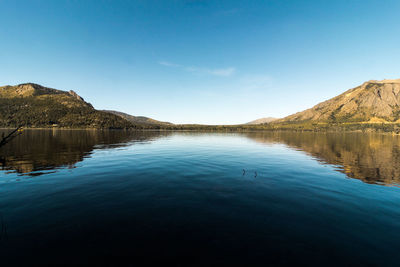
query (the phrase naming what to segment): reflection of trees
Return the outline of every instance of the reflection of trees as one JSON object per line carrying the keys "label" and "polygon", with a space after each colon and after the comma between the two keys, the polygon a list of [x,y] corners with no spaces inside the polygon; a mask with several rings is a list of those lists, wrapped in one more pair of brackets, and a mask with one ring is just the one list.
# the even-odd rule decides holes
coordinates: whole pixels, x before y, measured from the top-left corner
{"label": "reflection of trees", "polygon": [[346,173],[349,177],[356,178],[368,183],[400,184],[400,136],[372,134],[350,133],[306,133],[284,132],[266,132],[262,133],[249,133],[247,136],[255,141],[265,143],[283,143],[291,147],[304,151],[322,161],[331,164],[340,165],[342,172]]}
{"label": "reflection of trees", "polygon": [[157,132],[139,132],[119,130],[65,130],[55,129],[53,130],[25,130],[23,134],[0,149],[0,168],[4,170],[15,170],[19,173],[29,173],[39,171],[50,170],[61,167],[74,167],[75,163],[81,161],[92,153],[93,149],[104,149],[125,146],[129,142],[138,142],[151,140],[161,135]]}
{"label": "reflection of trees", "polygon": [[[345,173],[350,177],[359,179],[368,183],[400,184],[400,136],[353,133],[309,133],[287,132],[255,132],[246,134],[246,136],[260,143],[283,143],[293,148],[301,150],[326,163],[341,166],[341,171]],[[169,132],[153,132],[114,130],[56,130],[26,130],[19,137],[0,148],[0,169],[7,170],[14,170],[21,174],[38,175],[40,171],[51,170],[62,167],[74,167],[77,162],[81,161],[92,153],[94,149],[105,149],[125,146],[135,142],[146,142],[172,133]],[[194,132],[183,132],[179,135],[194,135]],[[202,135],[205,133],[196,133]]]}

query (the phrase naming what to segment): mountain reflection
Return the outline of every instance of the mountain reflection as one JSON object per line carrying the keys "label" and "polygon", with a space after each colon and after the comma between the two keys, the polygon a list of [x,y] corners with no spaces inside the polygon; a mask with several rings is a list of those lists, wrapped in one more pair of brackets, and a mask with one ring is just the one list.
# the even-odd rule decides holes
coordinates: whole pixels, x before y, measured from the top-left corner
{"label": "mountain reflection", "polygon": [[11,142],[0,149],[0,169],[14,171],[24,175],[35,176],[47,173],[52,170],[59,168],[74,168],[75,164],[85,158],[90,156],[94,149],[104,149],[120,147],[130,145],[134,142],[141,142],[151,140],[161,135],[157,132],[137,132],[117,130],[113,131],[89,130],[26,130],[19,136]]}
{"label": "mountain reflection", "polygon": [[400,184],[400,136],[396,136],[380,134],[350,133],[307,133],[285,132],[265,132],[261,133],[247,133],[249,138],[261,143],[282,143],[288,146],[305,152],[323,162],[339,166],[339,171],[343,172],[349,177],[359,179],[367,183],[390,184]]}
{"label": "mountain reflection", "polygon": [[[344,173],[349,177],[358,179],[368,183],[386,184],[387,185],[400,184],[400,136],[377,134],[347,133],[307,133],[285,132],[252,132],[238,135],[249,138],[257,142],[270,144],[275,143],[284,144],[294,149],[303,151],[322,162],[338,166],[338,170]],[[154,140],[167,135],[178,134],[170,132],[141,132],[114,130],[25,130],[22,134],[0,149],[0,169],[24,175],[35,176],[51,172],[61,168],[74,168],[76,163],[91,155],[95,149],[108,149],[129,146],[136,142],[144,142]],[[177,135],[200,135],[204,133],[181,132]]]}

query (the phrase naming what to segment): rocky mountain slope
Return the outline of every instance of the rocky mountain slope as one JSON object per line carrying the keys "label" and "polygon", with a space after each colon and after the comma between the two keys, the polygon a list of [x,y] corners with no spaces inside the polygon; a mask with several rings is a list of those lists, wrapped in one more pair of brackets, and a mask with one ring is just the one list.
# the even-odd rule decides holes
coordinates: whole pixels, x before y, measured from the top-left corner
{"label": "rocky mountain slope", "polygon": [[371,123],[388,122],[395,122],[400,123],[400,79],[396,80],[387,80],[377,81],[373,80],[363,83],[362,85],[349,90],[333,98],[323,102],[311,108],[306,110],[275,121],[274,123],[297,122],[311,121],[320,122],[367,122]]}
{"label": "rocky mountain slope", "polygon": [[130,122],[137,124],[150,125],[156,126],[157,125],[173,125],[172,123],[159,121],[155,120],[154,119],[142,116],[135,116],[125,113],[117,111],[111,110],[101,110],[104,112],[110,113],[121,117],[129,121]]}
{"label": "rocky mountain slope", "polygon": [[277,120],[277,118],[269,117],[264,117],[266,118],[261,118],[247,123],[245,124],[252,125],[256,125],[260,124],[269,123],[273,121]]}
{"label": "rocky mountain slope", "polygon": [[40,85],[31,83],[27,83],[14,86],[6,86],[0,87],[0,127],[15,127],[19,126],[28,127],[65,127],[80,128],[123,128],[140,127],[118,116],[108,113],[100,111],[94,109],[92,105],[86,102],[77,94],[73,91],[68,92],[50,88],[44,87]]}

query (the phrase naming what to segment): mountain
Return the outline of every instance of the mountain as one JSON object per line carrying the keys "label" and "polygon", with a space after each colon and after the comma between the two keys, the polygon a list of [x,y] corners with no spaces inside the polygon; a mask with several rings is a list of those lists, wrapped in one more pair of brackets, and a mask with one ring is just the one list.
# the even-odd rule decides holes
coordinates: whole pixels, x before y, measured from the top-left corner
{"label": "mountain", "polygon": [[349,90],[333,98],[318,104],[310,109],[305,110],[275,121],[273,123],[283,123],[287,122],[292,123],[309,121],[318,122],[331,122],[335,123],[348,122],[364,123],[395,122],[400,123],[400,79],[396,80],[387,80],[377,81],[373,80],[366,82],[359,86]]}
{"label": "mountain", "polygon": [[269,117],[264,117],[266,118],[261,118],[247,123],[245,124],[251,125],[255,125],[260,124],[269,123],[273,121],[277,120],[277,118]]}
{"label": "mountain", "polygon": [[163,122],[152,119],[147,117],[141,116],[135,116],[125,113],[117,111],[111,110],[101,110],[104,112],[110,113],[118,116],[125,119],[130,122],[135,124],[152,125],[154,126],[159,125],[174,125],[171,123],[167,122]]}
{"label": "mountain", "polygon": [[14,86],[6,86],[0,87],[0,127],[15,127],[19,126],[28,127],[50,127],[93,128],[137,128],[142,126],[135,125],[120,117],[112,114],[96,110],[91,104],[86,102],[76,93],[72,90],[68,92],[60,90],[49,88],[33,83],[27,83]]}

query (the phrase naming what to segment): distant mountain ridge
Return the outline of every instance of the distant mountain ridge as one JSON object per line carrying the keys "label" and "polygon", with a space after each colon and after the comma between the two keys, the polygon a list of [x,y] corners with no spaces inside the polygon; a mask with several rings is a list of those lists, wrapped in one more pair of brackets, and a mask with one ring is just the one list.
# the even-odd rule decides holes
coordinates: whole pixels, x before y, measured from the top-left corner
{"label": "distant mountain ridge", "polygon": [[266,118],[261,118],[247,123],[245,124],[252,125],[256,125],[260,124],[269,123],[273,121],[277,120],[277,118],[269,117],[264,117]]}
{"label": "distant mountain ridge", "polygon": [[[147,117],[135,116],[112,110],[99,111],[72,90],[66,91],[46,87],[33,83],[26,83],[13,86],[0,86],[0,127],[54,127],[77,128],[142,128],[187,129],[213,129],[213,126],[203,125],[175,125],[171,123],[158,121]],[[309,109],[291,115],[281,119],[277,119],[268,117],[252,121],[242,126],[247,128],[251,127],[261,129],[279,129],[283,127],[287,129],[303,129],[304,125],[311,129],[308,125],[328,128],[334,125],[345,125],[354,124],[363,128],[367,124],[372,124],[375,128],[380,125],[393,128],[392,131],[399,132],[400,116],[400,79],[395,80],[368,81],[337,96],[320,103]],[[224,129],[229,126],[216,128]]]}
{"label": "distant mountain ridge", "polygon": [[13,86],[6,86],[0,87],[0,127],[16,127],[20,126],[27,127],[48,127],[87,128],[140,128],[140,125],[136,125],[118,116],[97,110],[89,103],[72,90],[68,92],[56,89],[46,87],[32,83],[26,83]]}
{"label": "distant mountain ridge", "polygon": [[373,80],[366,82],[361,85],[351,89],[331,99],[320,103],[309,109],[305,110],[275,121],[272,123],[292,123],[309,121],[318,122],[329,122],[338,123],[353,122],[362,123],[366,122],[373,123],[387,122],[392,123],[400,123],[400,79],[395,80],[385,80],[379,81]]}
{"label": "distant mountain ridge", "polygon": [[135,116],[125,113],[117,111],[111,110],[101,110],[104,112],[110,113],[121,117],[122,118],[123,118],[130,122],[139,124],[152,125],[173,125],[172,123],[168,122],[164,122],[152,119],[152,118],[145,117],[143,116]]}

